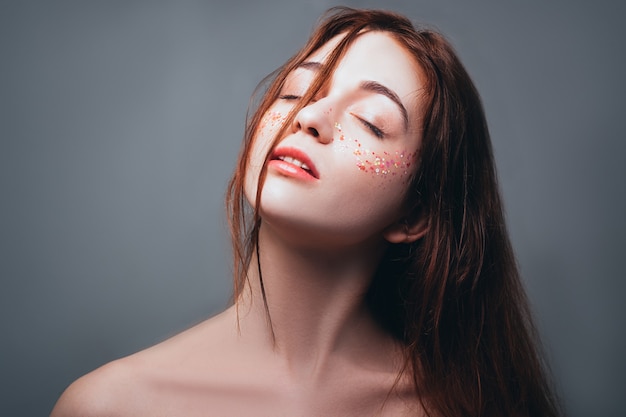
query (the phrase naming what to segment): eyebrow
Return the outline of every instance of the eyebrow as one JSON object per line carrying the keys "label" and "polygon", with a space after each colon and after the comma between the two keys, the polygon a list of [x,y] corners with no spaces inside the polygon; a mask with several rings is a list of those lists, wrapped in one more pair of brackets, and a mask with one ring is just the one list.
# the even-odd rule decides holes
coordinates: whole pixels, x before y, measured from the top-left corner
{"label": "eyebrow", "polygon": [[384,95],[397,104],[401,112],[403,118],[405,130],[408,128],[408,113],[405,107],[401,101],[399,97],[394,91],[383,85],[375,81],[363,81],[359,87],[364,90],[373,92]]}
{"label": "eyebrow", "polygon": [[[376,81],[364,81],[360,83],[359,88],[362,90],[368,91],[383,95],[387,97],[391,100],[398,106],[403,118],[405,131],[408,127],[408,112],[397,94],[392,90]],[[313,71],[317,71],[322,65],[322,63],[314,61],[305,61],[298,65],[297,67]]]}

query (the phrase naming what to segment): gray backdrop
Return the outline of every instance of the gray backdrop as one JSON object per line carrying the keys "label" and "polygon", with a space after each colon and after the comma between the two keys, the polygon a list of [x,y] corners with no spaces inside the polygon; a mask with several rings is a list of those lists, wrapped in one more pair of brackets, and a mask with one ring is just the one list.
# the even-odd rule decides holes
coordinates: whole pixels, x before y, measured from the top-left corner
{"label": "gray backdrop", "polygon": [[[106,362],[155,343],[225,308],[231,291],[229,249],[222,199],[238,151],[248,98],[258,81],[299,48],[306,38],[319,14],[334,2],[276,0],[264,2],[142,1],[1,1],[0,14],[0,416],[46,416],[63,389],[76,378]],[[626,150],[624,128],[625,66],[625,2],[524,1],[379,1],[346,1],[347,5],[391,8],[440,28],[452,40],[482,93],[492,132],[512,239],[562,395],[571,416],[625,416],[626,352],[623,261],[626,205],[622,159]]]}

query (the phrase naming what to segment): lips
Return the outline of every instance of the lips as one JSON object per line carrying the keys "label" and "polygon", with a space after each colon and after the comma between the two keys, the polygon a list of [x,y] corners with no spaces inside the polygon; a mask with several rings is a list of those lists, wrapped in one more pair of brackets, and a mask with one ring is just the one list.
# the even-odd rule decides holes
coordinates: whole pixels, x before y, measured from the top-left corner
{"label": "lips", "polygon": [[286,147],[282,147],[275,150],[271,156],[270,165],[284,175],[296,177],[303,179],[319,179],[319,174],[314,165],[307,155],[298,149]]}

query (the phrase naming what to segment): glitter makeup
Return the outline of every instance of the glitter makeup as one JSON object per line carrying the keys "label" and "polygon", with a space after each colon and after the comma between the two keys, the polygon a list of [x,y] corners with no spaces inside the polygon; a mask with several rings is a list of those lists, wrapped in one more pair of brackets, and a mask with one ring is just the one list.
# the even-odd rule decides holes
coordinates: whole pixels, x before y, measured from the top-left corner
{"label": "glitter makeup", "polygon": [[339,141],[343,142],[342,148],[347,150],[352,149],[352,154],[355,156],[356,166],[360,171],[376,176],[383,177],[401,175],[407,175],[411,166],[414,161],[417,154],[416,152],[409,152],[402,150],[391,152],[386,151],[380,152],[372,151],[363,147],[359,140],[345,137],[343,133],[341,124],[336,122],[334,126],[339,134]]}
{"label": "glitter makeup", "polygon": [[282,125],[286,119],[286,116],[279,112],[271,111],[266,113],[263,117],[259,126],[259,130],[262,130],[268,127],[272,129],[282,126]]}
{"label": "glitter makeup", "polygon": [[359,142],[357,148],[353,152],[356,158],[356,166],[362,171],[367,172],[379,176],[384,176],[389,175],[394,176],[399,174],[404,175],[408,174],[409,169],[415,157],[415,152],[397,151],[392,153],[385,151],[381,153],[376,152],[365,149],[361,149]]}

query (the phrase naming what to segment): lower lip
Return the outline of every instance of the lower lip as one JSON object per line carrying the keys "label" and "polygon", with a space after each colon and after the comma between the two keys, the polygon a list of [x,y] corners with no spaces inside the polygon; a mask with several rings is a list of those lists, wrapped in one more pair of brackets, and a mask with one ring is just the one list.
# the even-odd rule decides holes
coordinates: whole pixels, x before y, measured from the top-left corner
{"label": "lower lip", "polygon": [[288,162],[281,160],[277,159],[269,161],[268,166],[270,168],[274,171],[281,175],[305,181],[315,181],[318,179],[313,176],[307,171],[299,167]]}

